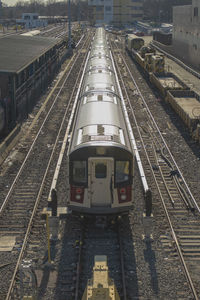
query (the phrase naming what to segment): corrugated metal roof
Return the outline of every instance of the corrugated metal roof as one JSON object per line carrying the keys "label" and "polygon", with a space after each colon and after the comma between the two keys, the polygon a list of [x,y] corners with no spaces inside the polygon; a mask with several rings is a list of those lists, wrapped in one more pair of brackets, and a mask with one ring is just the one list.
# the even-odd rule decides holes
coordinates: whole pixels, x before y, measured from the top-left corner
{"label": "corrugated metal roof", "polygon": [[58,39],[53,38],[41,37],[30,37],[18,35],[13,35],[15,36],[10,36],[1,38],[0,43],[0,72],[13,73],[17,73],[19,72],[33,61],[39,57],[50,49],[56,44],[58,43]]}

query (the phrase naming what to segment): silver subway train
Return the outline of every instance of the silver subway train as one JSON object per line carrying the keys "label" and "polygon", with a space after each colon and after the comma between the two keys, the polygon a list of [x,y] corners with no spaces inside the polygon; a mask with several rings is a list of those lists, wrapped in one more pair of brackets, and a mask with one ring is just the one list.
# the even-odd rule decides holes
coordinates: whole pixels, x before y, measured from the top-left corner
{"label": "silver subway train", "polygon": [[133,202],[133,177],[134,163],[135,159],[131,148],[121,99],[114,67],[105,31],[103,28],[97,28],[94,38],[85,71],[75,118],[75,124],[71,136],[68,153],[69,179],[68,207],[74,212],[89,214],[112,214],[127,213],[132,206]]}

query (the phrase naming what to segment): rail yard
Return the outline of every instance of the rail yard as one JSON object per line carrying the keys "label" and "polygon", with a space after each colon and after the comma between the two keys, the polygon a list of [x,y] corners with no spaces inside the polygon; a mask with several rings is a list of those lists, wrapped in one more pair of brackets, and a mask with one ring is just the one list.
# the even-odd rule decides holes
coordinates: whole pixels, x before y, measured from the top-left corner
{"label": "rail yard", "polygon": [[[20,123],[20,131],[13,137],[12,131],[1,143],[0,210],[0,299],[35,299],[84,300],[88,299],[138,300],[161,299],[200,299],[199,273],[200,269],[200,236],[199,232],[200,196],[199,178],[200,173],[199,142],[200,138],[198,86],[190,85],[189,77],[198,75],[184,68],[184,72],[189,72],[188,78],[183,79],[174,73],[176,59],[173,60],[173,69],[169,71],[164,62],[171,59],[157,49],[143,49],[143,55],[139,51],[142,45],[132,51],[124,41],[128,38],[114,32],[106,32],[104,28],[88,27],[83,34],[77,33],[76,46],[72,56],[61,59],[59,71],[26,119]],[[51,29],[39,35],[53,35],[60,40],[65,33],[61,27]],[[193,99],[190,105],[183,104],[189,100]]]}

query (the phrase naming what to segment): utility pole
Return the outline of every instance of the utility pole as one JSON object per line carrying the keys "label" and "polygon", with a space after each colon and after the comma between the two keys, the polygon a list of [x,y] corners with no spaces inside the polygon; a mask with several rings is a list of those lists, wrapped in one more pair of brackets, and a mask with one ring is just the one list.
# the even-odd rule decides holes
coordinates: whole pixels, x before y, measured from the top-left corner
{"label": "utility pole", "polygon": [[80,27],[80,0],[78,0],[78,21]]}
{"label": "utility pole", "polygon": [[68,47],[71,52],[71,0],[68,0]]}

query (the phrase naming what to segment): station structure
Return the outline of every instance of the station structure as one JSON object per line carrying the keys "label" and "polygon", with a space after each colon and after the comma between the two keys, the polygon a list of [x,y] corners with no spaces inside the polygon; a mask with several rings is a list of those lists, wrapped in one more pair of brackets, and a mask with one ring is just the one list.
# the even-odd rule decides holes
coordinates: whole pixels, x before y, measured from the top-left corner
{"label": "station structure", "polygon": [[0,48],[0,102],[7,112],[9,124],[8,125],[10,130],[15,127],[16,123],[18,123],[28,116],[35,104],[41,93],[44,92],[47,87],[55,75],[55,73],[58,69],[61,61],[60,52],[59,51],[63,41],[59,39],[46,37],[32,36],[13,35],[11,36],[7,36],[1,39]]}

